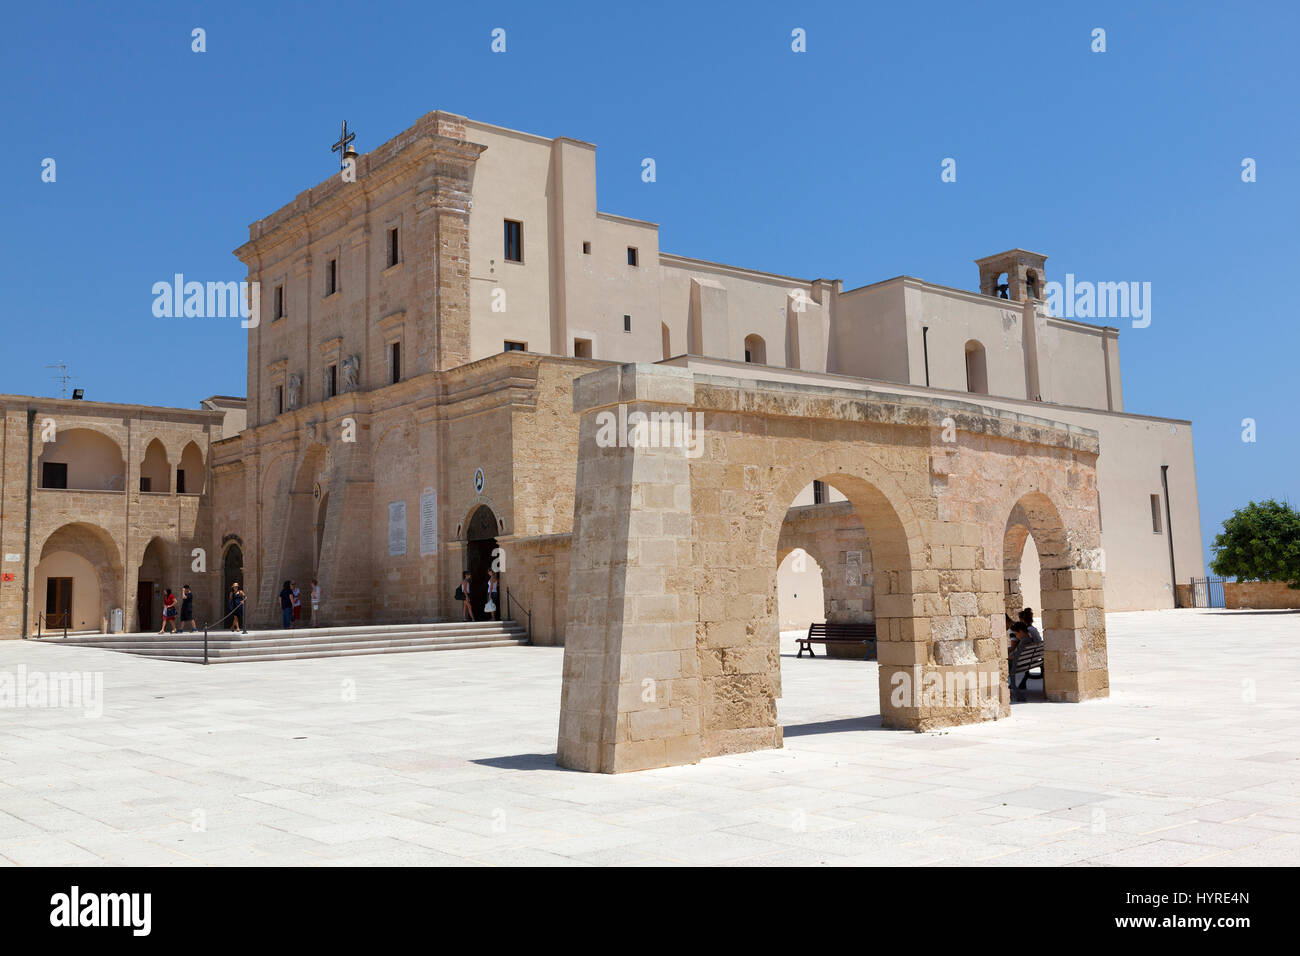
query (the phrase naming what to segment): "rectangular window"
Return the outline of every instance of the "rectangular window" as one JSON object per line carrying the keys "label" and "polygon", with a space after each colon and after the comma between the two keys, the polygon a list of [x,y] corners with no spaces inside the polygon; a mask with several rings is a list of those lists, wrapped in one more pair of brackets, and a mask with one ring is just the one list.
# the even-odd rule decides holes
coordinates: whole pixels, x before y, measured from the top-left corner
{"label": "rectangular window", "polygon": [[634,267],[638,265],[638,250],[634,247],[627,247],[627,257],[628,265]]}
{"label": "rectangular window", "polygon": [[526,351],[527,347],[526,343],[511,341],[505,341],[503,351],[507,352],[514,351]]}
{"label": "rectangular window", "polygon": [[398,383],[401,379],[401,346],[400,342],[393,342],[390,347],[390,367],[391,374],[390,383]]}
{"label": "rectangular window", "polygon": [[337,364],[332,364],[327,368],[326,377],[326,398],[331,398],[338,394],[337,389],[337,372],[338,368]]}
{"label": "rectangular window", "polygon": [[582,250],[584,254],[591,254],[591,245],[590,241],[584,241],[582,245]]}
{"label": "rectangular window", "polygon": [[285,316],[284,299],[284,290],[283,285],[277,285],[274,290],[274,300],[273,311],[274,319],[279,319]]}
{"label": "rectangular window", "polygon": [[284,413],[283,386],[278,385],[273,387],[272,405],[277,415]]}
{"label": "rectangular window", "polygon": [[327,262],[325,296],[332,295],[338,291],[338,280],[337,259],[331,259]]}
{"label": "rectangular window", "polygon": [[1153,532],[1156,534],[1162,534],[1162,527],[1160,510],[1160,495],[1156,494],[1151,494],[1150,499]]}
{"label": "rectangular window", "polygon": [[504,223],[504,257],[507,261],[522,262],[522,222],[506,219]]}
{"label": "rectangular window", "polygon": [[178,468],[177,471],[177,494],[186,494],[185,481],[185,474],[184,469]]}
{"label": "rectangular window", "polygon": [[45,462],[42,466],[41,488],[67,489],[67,463]]}
{"label": "rectangular window", "polygon": [[814,504],[823,504],[827,502],[826,486],[824,482],[818,480],[814,480],[813,485],[813,500]]}
{"label": "rectangular window", "polygon": [[388,267],[392,267],[400,261],[399,256],[399,244],[398,227],[388,229],[387,262]]}
{"label": "rectangular window", "polygon": [[574,356],[580,358],[592,358],[592,344],[591,340],[574,338]]}
{"label": "rectangular window", "polygon": [[623,324],[625,332],[631,332],[631,316],[626,314],[623,317]]}
{"label": "rectangular window", "polygon": [[151,478],[146,476],[140,476],[140,492],[151,492]]}

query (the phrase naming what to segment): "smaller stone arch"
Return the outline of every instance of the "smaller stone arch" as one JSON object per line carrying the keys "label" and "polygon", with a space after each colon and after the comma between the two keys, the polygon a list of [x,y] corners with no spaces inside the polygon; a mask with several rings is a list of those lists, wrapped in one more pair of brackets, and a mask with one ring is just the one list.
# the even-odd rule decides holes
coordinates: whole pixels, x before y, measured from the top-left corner
{"label": "smaller stone arch", "polygon": [[137,631],[154,629],[162,625],[161,615],[163,598],[168,587],[178,594],[181,582],[171,580],[174,573],[173,544],[156,535],[149,540],[141,554],[136,577],[137,585],[135,608],[135,627]]}
{"label": "smaller stone arch", "polygon": [[1002,541],[1003,580],[1020,577],[1020,558],[1030,535],[1038,548],[1041,608],[1035,610],[1035,622],[1044,638],[1044,692],[1047,700],[1072,702],[1109,695],[1102,571],[1094,566],[1090,550],[1072,546],[1072,534],[1055,502],[1044,492],[1036,489],[1023,492],[1009,510]]}
{"label": "smaller stone arch", "polygon": [[147,443],[140,467],[140,491],[144,493],[163,494],[169,493],[171,489],[171,466],[165,446],[160,439],[155,438]]}
{"label": "smaller stone arch", "polygon": [[176,481],[178,494],[201,495],[205,492],[206,473],[203,454],[196,442],[191,440],[184,447],[180,455]]}
{"label": "smaller stone arch", "polygon": [[765,339],[756,333],[751,333],[744,338],[744,360],[748,363],[763,365],[767,364],[767,349]]}

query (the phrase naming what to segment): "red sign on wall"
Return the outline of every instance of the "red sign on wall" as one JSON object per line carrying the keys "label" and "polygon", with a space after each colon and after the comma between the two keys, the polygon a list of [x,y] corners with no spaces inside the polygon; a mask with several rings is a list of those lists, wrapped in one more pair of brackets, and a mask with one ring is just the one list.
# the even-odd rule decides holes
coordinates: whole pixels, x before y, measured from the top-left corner
{"label": "red sign on wall", "polygon": [[15,580],[15,573],[4,573],[0,575],[0,580],[6,582],[10,582]]}

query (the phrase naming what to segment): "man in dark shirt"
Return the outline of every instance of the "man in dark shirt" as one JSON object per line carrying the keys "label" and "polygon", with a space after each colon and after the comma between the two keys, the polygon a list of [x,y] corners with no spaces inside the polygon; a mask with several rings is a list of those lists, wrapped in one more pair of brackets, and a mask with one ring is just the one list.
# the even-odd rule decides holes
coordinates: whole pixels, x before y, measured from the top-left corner
{"label": "man in dark shirt", "polygon": [[290,581],[286,580],[279,595],[281,609],[282,611],[282,625],[283,629],[292,629],[293,625],[293,595]]}
{"label": "man in dark shirt", "polygon": [[192,632],[196,630],[193,608],[193,593],[189,585],[184,585],[182,591],[182,597],[180,615],[181,630],[186,630],[186,624],[188,623],[188,630]]}

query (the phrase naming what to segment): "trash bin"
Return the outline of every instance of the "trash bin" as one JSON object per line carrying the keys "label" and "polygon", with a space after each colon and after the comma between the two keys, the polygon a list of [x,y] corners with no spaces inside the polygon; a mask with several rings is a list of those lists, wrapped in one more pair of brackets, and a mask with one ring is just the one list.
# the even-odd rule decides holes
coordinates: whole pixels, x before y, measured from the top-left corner
{"label": "trash bin", "polygon": [[119,608],[114,608],[110,610],[108,625],[108,633],[121,633],[123,629],[123,609]]}

